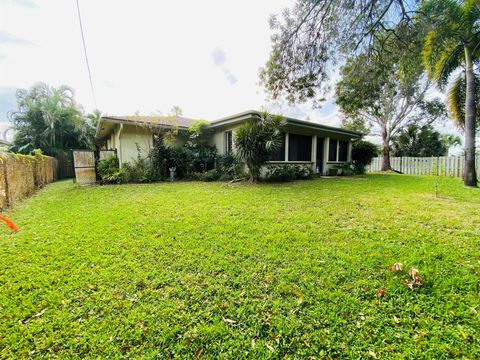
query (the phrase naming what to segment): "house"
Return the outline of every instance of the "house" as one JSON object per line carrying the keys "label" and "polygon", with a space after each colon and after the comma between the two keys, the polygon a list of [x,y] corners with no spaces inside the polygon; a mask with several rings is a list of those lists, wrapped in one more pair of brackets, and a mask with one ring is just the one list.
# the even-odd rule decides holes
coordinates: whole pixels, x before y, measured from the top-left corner
{"label": "house", "polygon": [[[361,137],[360,133],[344,129],[324,125],[308,121],[286,117],[282,141],[278,151],[273,155],[270,163],[279,163],[310,164],[317,174],[328,174],[331,167],[351,161],[351,140]],[[182,117],[134,116],[120,117],[106,116],[101,118],[97,128],[96,137],[96,142],[102,150],[115,150],[119,159],[120,164],[137,159],[140,150],[141,156],[145,156],[153,145],[153,140],[159,129],[175,129],[180,134],[187,131],[189,127],[195,120]],[[211,139],[211,144],[215,145],[219,154],[224,154],[233,150],[235,129],[249,121],[257,119],[263,114],[258,111],[250,110],[213,121],[210,126],[214,130]],[[181,144],[182,136],[178,136],[176,141]]]}

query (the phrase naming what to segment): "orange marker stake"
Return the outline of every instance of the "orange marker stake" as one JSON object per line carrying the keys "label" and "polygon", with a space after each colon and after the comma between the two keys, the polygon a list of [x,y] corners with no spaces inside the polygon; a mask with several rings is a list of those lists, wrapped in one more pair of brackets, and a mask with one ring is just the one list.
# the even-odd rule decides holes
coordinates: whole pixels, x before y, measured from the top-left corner
{"label": "orange marker stake", "polygon": [[17,226],[10,220],[0,215],[0,220],[1,220],[6,223],[7,226],[14,231],[17,231]]}

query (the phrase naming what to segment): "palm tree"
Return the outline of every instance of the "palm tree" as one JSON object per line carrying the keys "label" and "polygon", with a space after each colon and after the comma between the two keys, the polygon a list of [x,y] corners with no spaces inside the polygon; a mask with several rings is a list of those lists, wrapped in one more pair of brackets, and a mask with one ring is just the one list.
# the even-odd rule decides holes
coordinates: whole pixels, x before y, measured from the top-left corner
{"label": "palm tree", "polygon": [[[462,71],[456,78],[453,82],[448,92],[448,98],[447,98],[449,114],[454,121],[457,126],[463,130],[465,129],[465,108],[466,88],[465,73]],[[476,105],[476,119],[480,118],[480,77],[475,73]],[[480,125],[477,120],[477,130]]]}
{"label": "palm tree", "polygon": [[450,0],[429,0],[423,4],[420,12],[425,14],[430,21],[431,31],[426,35],[423,53],[423,60],[428,73],[438,84],[440,88],[445,88],[452,74],[463,68],[465,83],[464,119],[465,141],[465,156],[464,185],[477,187],[477,177],[475,167],[475,138],[476,116],[476,100],[474,64],[480,60],[480,10],[476,0],[466,0],[462,1]]}
{"label": "palm tree", "polygon": [[259,118],[251,121],[241,126],[236,130],[234,144],[236,152],[240,159],[244,162],[248,169],[249,175],[249,182],[257,182],[260,177],[260,171],[262,166],[269,158],[273,151],[277,149],[280,144],[282,134],[281,131],[284,119],[282,116],[268,114],[265,111]]}

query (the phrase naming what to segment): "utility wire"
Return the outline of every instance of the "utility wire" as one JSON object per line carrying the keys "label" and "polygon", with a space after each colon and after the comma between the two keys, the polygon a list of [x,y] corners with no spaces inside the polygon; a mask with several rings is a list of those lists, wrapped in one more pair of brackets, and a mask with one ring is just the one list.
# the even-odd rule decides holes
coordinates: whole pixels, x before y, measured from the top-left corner
{"label": "utility wire", "polygon": [[89,77],[90,84],[93,100],[94,100],[95,108],[98,109],[95,93],[92,78],[91,71],[88,58],[84,34],[81,17],[80,11],[79,0],[76,0],[77,11],[80,28],[85,58],[87,68]]}

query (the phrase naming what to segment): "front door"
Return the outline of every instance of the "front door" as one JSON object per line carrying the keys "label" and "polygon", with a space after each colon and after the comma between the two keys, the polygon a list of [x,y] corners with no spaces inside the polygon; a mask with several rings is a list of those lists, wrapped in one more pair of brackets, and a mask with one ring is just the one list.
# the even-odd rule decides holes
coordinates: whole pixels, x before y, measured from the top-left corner
{"label": "front door", "polygon": [[324,143],[324,138],[317,137],[316,150],[316,171],[315,169],[316,174],[322,175],[323,173],[323,163]]}

